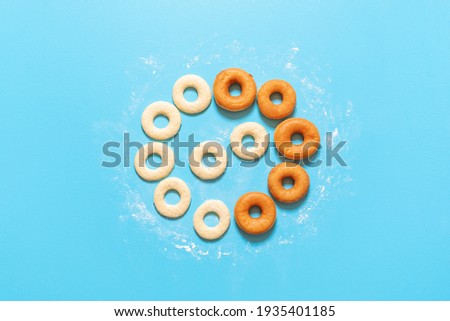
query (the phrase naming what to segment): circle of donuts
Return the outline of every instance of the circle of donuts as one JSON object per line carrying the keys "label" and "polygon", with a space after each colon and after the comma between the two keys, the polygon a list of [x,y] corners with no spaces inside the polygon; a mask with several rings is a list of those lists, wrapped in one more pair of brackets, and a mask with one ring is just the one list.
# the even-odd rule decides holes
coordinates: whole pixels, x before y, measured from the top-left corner
{"label": "circle of donuts", "polygon": [[[258,108],[264,117],[276,120],[285,119],[276,126],[274,133],[275,146],[280,154],[291,161],[285,161],[273,167],[268,176],[267,184],[270,195],[256,191],[246,193],[237,200],[234,209],[234,218],[237,226],[245,233],[255,235],[266,233],[272,229],[276,221],[277,214],[275,201],[283,203],[296,203],[307,195],[311,181],[305,169],[293,161],[307,159],[316,153],[320,145],[320,133],[314,124],[303,118],[286,118],[294,112],[296,104],[296,91],[287,81],[275,79],[267,81],[258,90],[253,76],[240,68],[230,68],[222,71],[216,76],[213,85],[214,100],[219,107],[229,112],[237,112],[247,109],[257,101]],[[189,187],[182,179],[174,177],[166,178],[174,168],[174,152],[164,141],[173,137],[179,132],[181,125],[181,112],[188,114],[198,114],[208,108],[212,100],[211,88],[205,80],[198,75],[188,74],[178,79],[173,86],[172,95],[173,103],[162,101],[155,102],[147,106],[142,115],[141,122],[142,128],[146,135],[154,140],[140,148],[135,157],[134,166],[137,174],[145,181],[160,181],[154,192],[154,205],[159,214],[170,219],[180,218],[187,212],[191,203],[191,193]],[[245,122],[236,126],[230,136],[231,149],[236,156],[246,161],[255,161],[264,155],[270,142],[267,130],[258,122]],[[223,145],[216,141],[203,141],[194,148],[189,158],[191,172],[201,180],[213,180],[223,175],[227,166],[227,153]],[[193,227],[197,234],[205,240],[214,240],[222,237],[228,230],[230,223],[230,212],[222,200],[208,199],[196,209],[193,219]],[[149,157],[154,154],[159,155],[162,160],[161,165],[155,169],[149,168],[146,163]],[[165,200],[165,195],[172,190],[178,192],[180,199],[177,204],[168,204]],[[205,217],[210,213],[215,213],[220,222],[215,226],[211,227],[205,223]],[[197,98],[194,102],[186,100],[183,93],[190,88],[197,90]],[[162,115],[168,119],[168,125],[159,129],[154,123],[156,117]],[[214,166],[209,166],[203,162],[205,155],[212,155],[215,159]],[[231,94],[230,87],[235,84],[240,85],[241,93],[236,96]],[[243,140],[245,136],[251,136],[254,140],[253,146],[245,146]],[[294,144],[292,138],[296,133],[303,137],[302,144]],[[275,104],[272,97],[275,93],[281,96],[281,104]],[[292,188],[286,188],[284,182],[287,178],[293,181]],[[256,217],[251,213],[253,208],[259,209],[260,214]]]}

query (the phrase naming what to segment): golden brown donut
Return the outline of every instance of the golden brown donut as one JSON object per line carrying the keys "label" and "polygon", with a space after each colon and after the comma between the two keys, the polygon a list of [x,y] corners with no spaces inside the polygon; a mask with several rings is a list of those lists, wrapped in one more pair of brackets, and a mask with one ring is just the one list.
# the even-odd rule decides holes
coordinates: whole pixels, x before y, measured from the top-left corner
{"label": "golden brown donut", "polygon": [[[276,218],[276,208],[273,200],[266,194],[258,192],[250,192],[241,196],[238,200],[235,206],[234,213],[235,219],[239,227],[245,232],[249,234],[256,235],[264,233],[271,229],[275,222]],[[257,218],[250,217],[249,209],[254,206],[261,208],[261,215]]]}
{"label": "golden brown donut", "polygon": [[[292,118],[282,121],[276,128],[274,134],[275,145],[279,152],[289,159],[298,160],[311,157],[316,152],[320,145],[320,135],[315,125],[306,119],[300,118]],[[291,138],[295,134],[301,134],[303,137],[303,142],[300,144],[293,144]]]}
{"label": "golden brown donut", "polygon": [[[249,107],[254,101],[256,97],[257,87],[252,75],[241,69],[237,68],[231,68],[221,71],[216,77],[213,86],[213,90],[215,101],[220,107],[229,111],[235,112],[243,110]],[[232,96],[229,91],[229,87],[235,83],[239,84],[241,87],[241,94],[238,96]]]}
{"label": "golden brown donut", "polygon": [[[304,197],[307,193],[309,188],[310,182],[309,176],[305,170],[300,166],[294,163],[286,162],[278,165],[271,170],[268,177],[268,187],[271,194],[278,201],[285,203],[292,203],[297,201]],[[282,180],[286,178],[291,178],[294,182],[293,187],[289,189],[284,188]]]}
{"label": "golden brown donut", "polygon": [[[267,117],[273,119],[280,119],[286,117],[291,114],[294,110],[296,103],[296,93],[292,86],[287,82],[283,80],[270,80],[263,84],[261,88],[259,89],[257,97],[258,106],[262,114]],[[282,95],[282,100],[281,104],[274,104],[271,100],[271,94],[278,93]]]}

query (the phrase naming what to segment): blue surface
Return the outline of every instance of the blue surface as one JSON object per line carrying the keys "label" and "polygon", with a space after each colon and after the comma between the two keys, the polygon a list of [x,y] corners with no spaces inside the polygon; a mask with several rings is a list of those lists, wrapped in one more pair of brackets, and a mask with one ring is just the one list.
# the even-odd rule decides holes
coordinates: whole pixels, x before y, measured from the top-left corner
{"label": "blue surface", "polygon": [[[343,1],[332,3],[308,1],[273,1],[260,4],[231,1],[222,4],[199,1],[109,3],[1,2],[0,7],[0,50],[2,169],[0,185],[0,299],[93,299],[97,300],[160,299],[278,299],[385,300],[450,299],[450,267],[449,150],[446,140],[450,133],[450,7],[448,2],[408,1]],[[215,184],[199,182],[187,168],[176,168],[172,175],[184,178],[192,188],[193,200],[188,214],[178,221],[163,220],[153,209],[152,194],[155,184],[142,182],[130,168],[102,168],[102,145],[109,140],[121,141],[124,132],[129,132],[133,141],[147,142],[138,122],[142,111],[152,100],[170,100],[173,81],[189,71],[201,75],[211,84],[218,70],[235,65],[252,72],[259,86],[270,78],[282,78],[292,82],[300,97],[295,115],[315,121],[324,139],[326,131],[335,132],[337,138],[348,141],[342,155],[349,166],[306,168],[311,177],[311,191],[306,201],[296,207],[278,205],[279,217],[274,232],[262,239],[247,239],[233,223],[223,240],[211,243],[201,241],[190,227],[194,209],[206,198],[222,198],[231,209],[239,194],[252,190],[267,191],[265,182],[268,169],[262,162],[255,168],[231,167]],[[255,106],[235,119],[212,105],[200,116],[184,115],[180,139],[194,132],[199,139],[227,138],[227,131],[242,121],[256,120],[272,131],[275,123],[264,120]]]}

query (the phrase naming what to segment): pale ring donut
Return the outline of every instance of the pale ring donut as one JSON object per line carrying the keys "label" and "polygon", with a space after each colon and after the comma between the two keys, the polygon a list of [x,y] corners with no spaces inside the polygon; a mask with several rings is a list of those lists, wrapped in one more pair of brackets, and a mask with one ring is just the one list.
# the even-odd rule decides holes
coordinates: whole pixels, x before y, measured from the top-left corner
{"label": "pale ring donut", "polygon": [[[176,106],[182,111],[189,114],[194,114],[199,113],[206,109],[210,104],[212,97],[211,90],[207,82],[202,78],[196,75],[192,74],[188,74],[179,78],[175,83],[172,92],[172,98]],[[188,88],[192,88],[196,90],[198,96],[196,100],[191,102],[186,100],[184,96],[184,91]]]}
{"label": "pale ring donut", "polygon": [[[254,122],[247,122],[239,125],[235,127],[230,137],[230,142],[233,152],[238,156],[243,159],[248,160],[253,160],[257,159],[263,155],[267,149],[269,142],[269,136],[267,132],[263,126],[258,123]],[[255,145],[247,147],[242,145],[242,140],[246,135],[254,137]]]}
{"label": "pale ring donut", "polygon": [[[157,186],[154,192],[154,204],[158,212],[162,215],[169,218],[177,218],[185,214],[188,209],[190,205],[191,199],[191,194],[188,186],[182,179],[174,177],[170,177],[161,181]],[[178,192],[180,199],[177,204],[168,204],[164,198],[166,194],[169,190],[174,190]]]}
{"label": "pale ring donut", "polygon": [[[159,140],[165,140],[170,138],[176,135],[180,129],[181,123],[181,116],[178,110],[175,106],[168,102],[161,101],[157,101],[149,105],[144,111],[141,118],[141,124],[144,131],[148,136],[154,139]],[[158,115],[163,115],[167,117],[169,122],[167,126],[163,128],[159,128],[155,126],[154,121]]]}
{"label": "pale ring donut", "polygon": [[[225,148],[219,143],[215,141],[205,141],[196,146],[193,150],[190,156],[190,167],[193,173],[201,179],[205,180],[209,180],[214,179],[222,175],[226,168],[227,164],[227,154]],[[202,163],[202,159],[204,155],[209,153],[215,155],[216,161],[212,166],[207,166]]]}
{"label": "pale ring donut", "polygon": [[[218,200],[207,200],[197,209],[195,213],[193,218],[194,228],[198,235],[204,239],[210,240],[214,240],[219,238],[228,230],[230,223],[230,213],[226,205],[222,201]],[[219,222],[215,227],[210,227],[205,224],[204,219],[207,214],[212,212],[216,213],[219,218]]]}
{"label": "pale ring donut", "polygon": [[[137,174],[143,179],[147,181],[154,181],[159,180],[169,175],[172,170],[174,166],[174,154],[167,144],[159,142],[152,142],[147,144],[140,148],[135,157],[134,162],[134,166]],[[153,154],[156,154],[160,156],[162,160],[161,165],[155,169],[151,169],[146,166],[146,161],[148,157]]]}

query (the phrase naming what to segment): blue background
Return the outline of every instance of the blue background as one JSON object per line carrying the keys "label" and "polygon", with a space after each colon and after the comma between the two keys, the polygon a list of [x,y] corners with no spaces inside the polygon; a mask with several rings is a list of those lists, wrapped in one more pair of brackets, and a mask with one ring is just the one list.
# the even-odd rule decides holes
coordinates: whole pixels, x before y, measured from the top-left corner
{"label": "blue background", "polygon": [[[210,1],[69,3],[2,1],[0,5],[0,81],[1,105],[0,128],[2,140],[0,190],[0,299],[75,300],[215,299],[434,300],[450,299],[450,269],[449,150],[447,140],[450,134],[450,4],[445,1],[350,1],[328,2],[305,1],[217,2]],[[322,134],[337,129],[348,142],[343,154],[349,166],[325,168],[322,177],[319,168],[309,168],[312,190],[306,201],[297,207],[279,206],[278,224],[267,238],[253,240],[240,233],[234,224],[222,240],[210,244],[197,239],[190,224],[193,211],[207,196],[223,199],[231,209],[240,193],[252,190],[266,191],[264,163],[247,170],[233,165],[215,185],[199,182],[187,168],[176,168],[172,175],[184,178],[192,187],[193,201],[187,216],[174,222],[154,216],[155,224],[133,215],[136,204],[127,207],[133,195],[140,195],[149,213],[154,214],[151,195],[156,184],[140,181],[131,169],[109,169],[101,166],[103,142],[119,139],[127,131],[135,141],[147,142],[139,124],[140,114],[147,104],[158,99],[170,100],[172,82],[189,71],[202,75],[211,84],[218,71],[234,64],[253,73],[259,86],[271,77],[290,80],[300,95],[296,115],[316,122]],[[272,131],[275,123],[264,120],[255,107],[235,120],[212,104],[203,115],[183,117],[182,137],[197,129],[200,140],[220,136],[219,128],[232,128],[241,121],[256,120]],[[166,233],[176,227],[186,235],[191,251],[174,246],[184,241]],[[293,61],[298,68],[290,74],[285,62]],[[301,213],[309,215],[305,221],[294,224]],[[240,187],[232,188],[238,176],[244,181]],[[198,55],[200,60],[191,66],[190,59]],[[292,58],[293,48],[299,48],[299,54]],[[192,251],[191,240],[200,251]],[[336,184],[325,181],[332,176]],[[328,193],[319,193],[323,185]],[[230,254],[219,258],[218,252]],[[331,110],[335,117],[323,113]]]}

